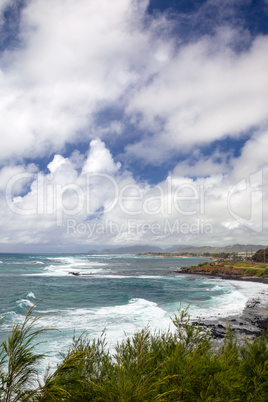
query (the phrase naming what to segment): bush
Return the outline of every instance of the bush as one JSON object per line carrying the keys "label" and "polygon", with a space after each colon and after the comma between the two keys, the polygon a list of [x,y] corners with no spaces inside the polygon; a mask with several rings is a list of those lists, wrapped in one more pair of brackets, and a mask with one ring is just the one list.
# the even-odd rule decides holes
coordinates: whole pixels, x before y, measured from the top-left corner
{"label": "bush", "polygon": [[252,276],[253,276],[258,272],[254,269],[249,269],[245,270],[244,274],[245,272],[245,275]]}
{"label": "bush", "polygon": [[[187,311],[183,311],[173,319],[176,331],[157,332],[152,334],[148,327],[117,344],[114,356],[108,351],[104,334],[97,340],[89,341],[85,334],[74,340],[67,354],[54,372],[47,373],[42,384],[33,386],[38,374],[38,364],[43,355],[34,355],[34,343],[30,346],[29,341],[34,341],[40,332],[34,329],[37,318],[31,318],[32,308],[23,323],[15,326],[7,342],[2,342],[0,350],[0,400],[8,402],[21,401],[56,401],[82,401],[127,401],[131,402],[162,401],[266,401],[268,389],[268,339],[266,335],[252,341],[245,340],[244,345],[239,345],[230,331],[227,335],[223,344],[218,350],[214,350],[209,334],[190,321]],[[21,339],[17,344],[16,339]]]}
{"label": "bush", "polygon": [[211,270],[211,274],[214,275],[218,274],[219,270],[215,268]]}
{"label": "bush", "polygon": [[266,269],[262,272],[262,276],[266,276],[264,277],[268,276],[268,268]]}
{"label": "bush", "polygon": [[259,277],[262,276],[263,276],[264,271],[260,269],[256,270],[255,276]]}

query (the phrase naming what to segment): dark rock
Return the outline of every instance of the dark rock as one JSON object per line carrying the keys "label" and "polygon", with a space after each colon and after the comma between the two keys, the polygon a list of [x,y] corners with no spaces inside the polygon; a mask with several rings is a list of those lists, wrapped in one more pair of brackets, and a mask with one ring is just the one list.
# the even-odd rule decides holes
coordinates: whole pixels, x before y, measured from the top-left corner
{"label": "dark rock", "polygon": [[218,331],[214,328],[211,329],[211,334],[214,339],[218,339],[219,338],[221,339],[225,337],[225,333],[223,333],[219,331]]}
{"label": "dark rock", "polygon": [[268,318],[264,319],[257,319],[256,321],[256,325],[257,327],[262,329],[263,330],[267,330],[268,328]]}
{"label": "dark rock", "polygon": [[253,299],[249,300],[246,304],[246,308],[251,308],[249,309],[257,307],[260,303],[260,300],[258,299]]}

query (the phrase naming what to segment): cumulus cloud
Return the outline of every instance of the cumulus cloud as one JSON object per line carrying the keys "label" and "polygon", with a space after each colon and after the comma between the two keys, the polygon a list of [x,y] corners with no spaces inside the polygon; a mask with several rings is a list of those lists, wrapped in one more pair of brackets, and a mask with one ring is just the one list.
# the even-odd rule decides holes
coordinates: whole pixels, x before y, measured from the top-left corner
{"label": "cumulus cloud", "polygon": [[22,13],[20,27],[20,47],[6,52],[2,55],[0,62],[0,112],[1,158],[4,159],[14,155],[18,157],[43,154],[49,151],[59,149],[64,146],[65,142],[77,139],[83,129],[83,140],[92,121],[95,112],[110,103],[118,100],[130,86],[135,84],[146,67],[145,56],[151,53],[153,62],[155,51],[161,47],[161,41],[157,41],[151,45],[151,35],[143,32],[143,17],[148,2],[144,0],[140,2],[128,0],[124,1],[118,0],[111,2],[105,0],[96,2],[84,0],[66,2],[62,0],[52,1],[33,0],[28,2]]}
{"label": "cumulus cloud", "polygon": [[266,72],[268,68],[268,37],[256,38],[249,50],[236,54],[228,45],[222,44],[220,39],[214,38],[203,38],[196,43],[182,47],[177,55],[160,72],[147,87],[142,88],[135,93],[129,104],[129,113],[137,112],[140,126],[155,133],[153,137],[145,138],[133,145],[128,145],[128,152],[145,159],[149,158],[150,162],[159,162],[170,157],[170,152],[184,152],[203,143],[207,144],[215,140],[221,139],[227,136],[238,137],[254,127],[267,124],[268,84],[268,77]]}
{"label": "cumulus cloud", "polygon": [[[161,163],[169,158],[171,153],[188,151],[197,145],[230,136],[238,137],[253,127],[264,124],[267,120],[268,80],[266,72],[268,65],[268,37],[258,37],[243,51],[237,52],[233,43],[240,42],[243,35],[251,42],[244,30],[241,35],[240,27],[218,26],[214,35],[205,35],[184,44],[183,39],[176,50],[179,41],[170,36],[169,27],[173,23],[163,15],[149,18],[146,12],[148,1],[117,0],[113,2],[103,0],[98,2],[82,0],[66,2],[62,0],[53,1],[31,0],[23,9],[20,25],[20,46],[3,53],[0,62],[0,109],[1,159],[5,160],[12,156],[19,158],[42,155],[49,152],[60,151],[66,143],[93,138],[97,135],[122,137],[127,135],[121,122],[111,122],[106,130],[95,124],[95,114],[116,102],[128,115],[129,120],[146,133],[141,140],[133,141],[126,149],[128,154],[135,158],[142,158],[150,163]],[[205,20],[206,10],[217,3],[209,1],[195,13]]]}
{"label": "cumulus cloud", "polygon": [[2,20],[2,15],[3,13],[6,9],[9,4],[11,4],[12,0],[2,0],[0,4],[0,24]]}
{"label": "cumulus cloud", "polygon": [[234,161],[234,170],[232,176],[237,177],[246,176],[251,174],[258,170],[263,169],[267,166],[267,152],[266,152],[268,144],[268,128],[263,130],[258,130],[246,143],[242,150],[241,157]]}
{"label": "cumulus cloud", "polygon": [[[121,244],[154,243],[165,246],[182,242],[190,244],[216,244],[220,241],[227,245],[229,237],[238,242],[243,235],[243,242],[250,241],[253,234],[257,243],[267,231],[267,208],[262,209],[262,203],[266,204],[268,200],[263,188],[267,188],[268,169],[238,178],[232,178],[229,173],[224,175],[212,171],[209,177],[187,178],[177,166],[163,182],[152,186],[145,182],[139,182],[115,163],[110,152],[101,140],[95,140],[90,143],[89,151],[81,169],[71,159],[56,155],[48,165],[48,173],[37,172],[31,165],[21,168],[4,168],[0,173],[1,177],[7,177],[12,173],[14,179],[7,183],[11,196],[1,200],[2,248],[6,243],[43,244],[51,247],[55,244],[80,250],[90,245],[108,244],[113,245]],[[16,187],[21,178],[29,180],[23,188]],[[211,162],[207,161],[206,169]],[[235,169],[239,169],[239,161]],[[240,162],[245,156],[241,155]]]}
{"label": "cumulus cloud", "polygon": [[[1,151],[0,190],[1,244],[38,244],[71,246],[84,247],[91,244],[155,243],[169,245],[174,243],[211,244],[247,241],[261,242],[267,231],[267,208],[261,208],[267,204],[267,169],[268,35],[257,35],[253,38],[240,24],[232,1],[210,0],[189,16],[147,13],[148,0],[91,0],[28,0],[21,12],[16,46],[8,47],[0,53],[0,141]],[[137,180],[121,161],[132,161],[138,170],[141,158],[143,164],[160,165],[169,161],[170,172],[164,180],[154,185]],[[193,24],[204,25],[212,8],[217,16],[211,30],[197,29],[194,36],[183,34],[183,20],[194,17]],[[245,140],[237,155],[230,149],[222,151],[218,144],[206,154],[203,147],[229,138]],[[13,2],[7,0],[0,2],[0,25],[4,10]],[[110,109],[119,110],[121,118],[115,115],[104,112]],[[38,162],[40,156],[47,156],[47,167]],[[90,144],[87,152],[75,144]],[[65,151],[71,143],[73,151],[69,156]],[[36,163],[26,163],[29,157]],[[114,144],[112,150],[106,143]]]}
{"label": "cumulus cloud", "polygon": [[108,149],[105,147],[104,143],[97,139],[90,142],[90,151],[87,159],[84,166],[83,171],[85,173],[113,173],[117,172],[121,165],[120,163],[114,163],[112,156]]}

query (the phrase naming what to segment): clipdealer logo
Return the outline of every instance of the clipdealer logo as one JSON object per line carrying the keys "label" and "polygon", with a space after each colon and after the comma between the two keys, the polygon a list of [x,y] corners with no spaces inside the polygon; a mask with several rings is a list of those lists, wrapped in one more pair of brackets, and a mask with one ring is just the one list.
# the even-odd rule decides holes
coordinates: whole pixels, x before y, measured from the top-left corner
{"label": "clipdealer logo", "polygon": [[[12,176],[7,184],[5,194],[7,206],[15,214],[27,217],[41,215],[53,219],[58,227],[66,226],[68,234],[84,232],[91,236],[95,233],[122,233],[123,229],[127,233],[131,232],[130,225],[138,233],[145,233],[149,231],[171,234],[197,233],[201,234],[212,233],[212,224],[202,218],[209,217],[209,211],[206,204],[207,200],[207,194],[213,195],[213,184],[203,185],[198,182],[186,182],[178,184],[170,175],[164,184],[144,188],[134,183],[123,184],[112,176],[104,173],[87,173],[80,176],[80,185],[74,183],[60,184],[52,174],[48,175],[28,173],[22,173]],[[227,211],[232,219],[231,225],[242,226],[256,232],[261,232],[263,228],[263,209],[262,205],[263,193],[263,172],[261,170],[241,180],[231,187],[223,197],[226,201],[225,215]],[[21,183],[26,183],[32,188],[24,196],[16,195],[22,187]],[[105,218],[109,218],[115,210],[115,217],[121,215],[120,224],[110,219],[109,224],[105,224]],[[87,222],[88,216],[96,222],[95,227]],[[104,193],[99,194],[99,187]],[[249,202],[245,208],[245,201]]]}
{"label": "clipdealer logo", "polygon": [[121,223],[117,223],[111,220],[107,219],[103,222],[93,222],[95,223],[83,222],[77,223],[76,219],[68,219],[66,223],[67,234],[74,235],[83,235],[90,239],[95,236],[105,235],[120,236],[124,234],[129,235],[133,234],[144,235],[148,235],[148,234],[156,236],[164,235],[199,234],[213,234],[213,227],[211,223],[207,222],[203,219],[198,218],[197,220],[190,223],[181,221],[178,219],[172,220],[164,219],[163,223],[155,222],[139,222],[134,219],[129,219]]}
{"label": "clipdealer logo", "polygon": [[[230,188],[228,194],[227,199],[228,209],[231,215],[235,220],[239,224],[243,226],[256,232],[261,232],[263,228],[263,174],[262,170],[250,175],[248,179],[244,178]],[[242,215],[239,209],[239,205],[241,205],[246,198],[249,202],[249,204],[246,217]]]}
{"label": "clipdealer logo", "polygon": [[[49,178],[41,174],[30,174],[26,173],[13,176],[9,181],[6,187],[6,202],[8,206],[14,213],[24,216],[47,215],[52,215],[56,216],[57,226],[62,226],[64,218],[81,214],[92,216],[96,215],[96,207],[94,208],[95,185],[101,184],[101,188],[105,190],[109,189],[109,196],[103,203],[101,211],[102,215],[108,214],[117,208],[123,214],[127,217],[132,216],[146,215],[151,217],[156,216],[169,216],[175,214],[185,216],[203,215],[205,211],[205,198],[207,192],[213,185],[197,185],[193,183],[184,183],[177,186],[173,185],[171,175],[165,188],[157,184],[153,189],[152,193],[136,184],[118,184],[114,177],[104,173],[92,173],[83,175],[84,185],[80,186],[75,183],[61,184],[53,181],[53,175],[49,175]],[[28,205],[24,198],[20,196],[13,196],[14,190],[19,182],[24,180],[34,182],[34,189],[31,193],[33,201]]]}

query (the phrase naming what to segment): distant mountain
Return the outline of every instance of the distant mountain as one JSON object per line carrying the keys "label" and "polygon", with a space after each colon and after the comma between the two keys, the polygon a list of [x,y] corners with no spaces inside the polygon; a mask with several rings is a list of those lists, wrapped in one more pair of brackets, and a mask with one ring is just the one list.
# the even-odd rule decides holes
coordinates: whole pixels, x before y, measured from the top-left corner
{"label": "distant mountain", "polygon": [[165,252],[171,252],[175,251],[179,249],[183,249],[191,247],[195,247],[194,246],[182,245],[177,246],[173,245],[174,246],[171,246],[167,248],[164,249]]}
{"label": "distant mountain", "polygon": [[258,245],[246,244],[248,245],[234,244],[236,245],[231,245],[223,247],[204,246],[200,247],[194,247],[190,246],[182,249],[181,247],[172,250],[172,253],[180,253],[180,252],[196,254],[213,253],[229,253],[250,252],[256,252],[257,250],[266,248],[267,247],[262,245]]}
{"label": "distant mountain", "polygon": [[155,246],[145,245],[135,245],[133,246],[124,246],[116,248],[105,249],[97,252],[95,250],[92,252],[99,254],[128,254],[147,253],[151,252],[156,253],[163,252],[163,249],[159,247]]}
{"label": "distant mountain", "polygon": [[252,253],[258,250],[267,248],[266,246],[260,245],[252,245],[250,244],[246,245],[236,244],[223,247],[203,246],[199,247],[195,246],[179,245],[181,246],[173,246],[165,249],[157,246],[145,245],[122,246],[122,247],[109,248],[97,251],[95,250],[90,251],[89,253],[96,254],[127,254],[150,253],[172,253],[176,254],[185,253],[193,254],[216,253],[234,253],[245,252]]}

